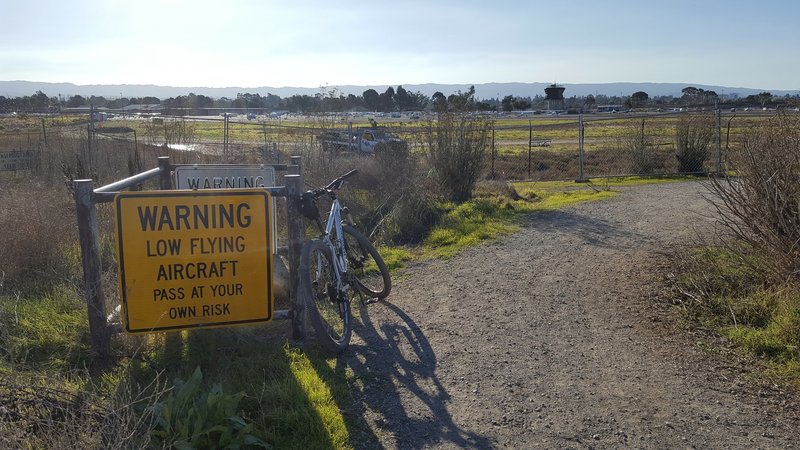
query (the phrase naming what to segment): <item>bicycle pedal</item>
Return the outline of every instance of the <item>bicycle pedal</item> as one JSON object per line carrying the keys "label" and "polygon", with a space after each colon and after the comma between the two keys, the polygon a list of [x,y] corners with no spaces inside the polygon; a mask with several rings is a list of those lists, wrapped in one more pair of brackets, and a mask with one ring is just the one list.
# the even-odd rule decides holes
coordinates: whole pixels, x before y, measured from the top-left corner
{"label": "bicycle pedal", "polygon": [[380,300],[377,298],[367,298],[363,303],[366,305],[372,304],[375,303],[376,303]]}

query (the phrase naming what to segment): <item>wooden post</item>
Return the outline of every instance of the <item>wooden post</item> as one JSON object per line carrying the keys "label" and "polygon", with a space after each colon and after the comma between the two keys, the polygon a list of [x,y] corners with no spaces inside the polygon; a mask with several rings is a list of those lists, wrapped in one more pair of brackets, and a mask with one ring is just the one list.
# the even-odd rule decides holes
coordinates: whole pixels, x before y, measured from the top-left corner
{"label": "wooden post", "polygon": [[160,170],[159,177],[159,186],[161,190],[171,190],[172,188],[171,165],[169,156],[162,156],[158,158],[158,166]]}
{"label": "wooden post", "polygon": [[304,184],[302,172],[302,161],[300,156],[293,156],[291,159],[292,165],[288,167],[287,173],[284,177],[287,194],[287,212],[289,271],[290,317],[292,321],[292,338],[297,341],[303,340],[305,336],[303,319],[304,315],[304,300],[299,293],[299,277],[298,270],[303,246],[306,240],[305,233],[305,221],[299,210],[297,200],[304,189]]}
{"label": "wooden post", "polygon": [[46,129],[45,124],[45,120],[43,117],[41,120],[42,131],[43,139],[45,147],[47,147],[48,146]]}
{"label": "wooden post", "polygon": [[584,175],[584,160],[585,156],[584,151],[584,144],[583,140],[584,132],[584,127],[582,114],[580,114],[578,120],[578,130],[579,152],[579,176],[577,182],[586,182]]}
{"label": "wooden post", "polygon": [[492,123],[492,139],[491,160],[491,179],[495,179],[495,123]]}
{"label": "wooden post", "polygon": [[83,269],[85,297],[87,304],[90,338],[93,349],[101,360],[107,359],[110,355],[110,334],[106,317],[105,299],[101,282],[101,267],[99,237],[96,215],[96,210],[93,198],[93,181],[90,179],[74,180],[73,184]]}

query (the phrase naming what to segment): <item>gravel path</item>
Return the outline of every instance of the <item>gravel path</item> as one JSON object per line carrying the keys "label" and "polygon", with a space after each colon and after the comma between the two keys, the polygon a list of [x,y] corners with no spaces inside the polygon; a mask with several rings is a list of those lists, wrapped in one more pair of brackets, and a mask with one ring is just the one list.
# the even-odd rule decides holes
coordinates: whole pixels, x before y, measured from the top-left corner
{"label": "gravel path", "polygon": [[339,359],[340,368],[351,368],[365,387],[355,400],[357,410],[348,412],[364,418],[364,431],[353,430],[359,446],[394,448],[784,448],[797,447],[798,412],[794,397],[761,390],[745,382],[746,365],[708,350],[710,338],[674,328],[673,319],[656,300],[665,268],[664,253],[713,233],[714,222],[701,195],[705,190],[699,182],[630,187],[613,199],[532,215],[521,231],[492,244],[472,248],[449,260],[428,262],[410,268],[398,280],[387,303],[371,305],[362,316],[363,325],[356,327],[352,347]]}

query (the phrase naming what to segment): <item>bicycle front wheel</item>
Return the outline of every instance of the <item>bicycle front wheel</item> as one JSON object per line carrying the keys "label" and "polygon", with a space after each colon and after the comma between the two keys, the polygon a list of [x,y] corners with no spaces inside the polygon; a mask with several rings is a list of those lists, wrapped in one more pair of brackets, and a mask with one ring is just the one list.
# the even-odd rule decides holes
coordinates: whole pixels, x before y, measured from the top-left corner
{"label": "bicycle front wheel", "polygon": [[350,288],[344,292],[338,292],[336,280],[336,268],[333,261],[333,254],[330,248],[320,240],[311,240],[305,244],[301,256],[299,271],[299,277],[300,289],[309,310],[309,316],[314,327],[320,343],[329,350],[338,353],[347,348],[352,334],[352,319],[350,309],[350,302],[353,296]]}
{"label": "bicycle front wheel", "polygon": [[348,263],[348,271],[355,280],[362,294],[379,299],[387,298],[391,290],[391,279],[385,263],[376,249],[362,233],[352,226],[343,224],[343,232]]}

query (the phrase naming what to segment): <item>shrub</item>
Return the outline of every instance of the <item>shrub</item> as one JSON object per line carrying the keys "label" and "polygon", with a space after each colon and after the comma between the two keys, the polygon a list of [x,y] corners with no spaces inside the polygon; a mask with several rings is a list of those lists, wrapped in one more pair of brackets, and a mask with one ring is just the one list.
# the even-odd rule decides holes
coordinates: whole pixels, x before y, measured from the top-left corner
{"label": "shrub", "polygon": [[449,199],[457,203],[463,202],[471,198],[472,190],[480,175],[483,168],[483,162],[490,145],[492,122],[486,118],[462,113],[444,113],[438,115],[436,120],[428,123],[425,131],[429,150],[429,157],[430,163],[437,180]]}
{"label": "shrub", "polygon": [[800,128],[797,119],[783,116],[768,120],[761,128],[752,131],[745,135],[741,148],[729,154],[730,167],[736,175],[712,180],[710,187],[716,198],[714,202],[723,226],[739,239],[763,254],[763,260],[772,270],[773,275],[780,279],[800,279],[800,178]]}
{"label": "shrub", "polygon": [[439,200],[428,190],[420,186],[406,190],[401,196],[400,196],[386,216],[382,225],[382,234],[386,240],[401,244],[421,242],[436,224],[443,212],[439,204]]}
{"label": "shrub", "polygon": [[703,172],[705,162],[708,157],[708,148],[712,141],[715,134],[714,119],[713,115],[707,114],[687,114],[680,117],[676,125],[676,157],[679,163],[679,172],[688,173]]}
{"label": "shrub", "polygon": [[658,161],[656,157],[655,144],[652,136],[645,134],[645,128],[646,120],[642,119],[640,125],[632,126],[628,133],[624,142],[624,147],[630,155],[632,167],[632,173],[641,174],[646,174],[653,173],[658,167]]}

